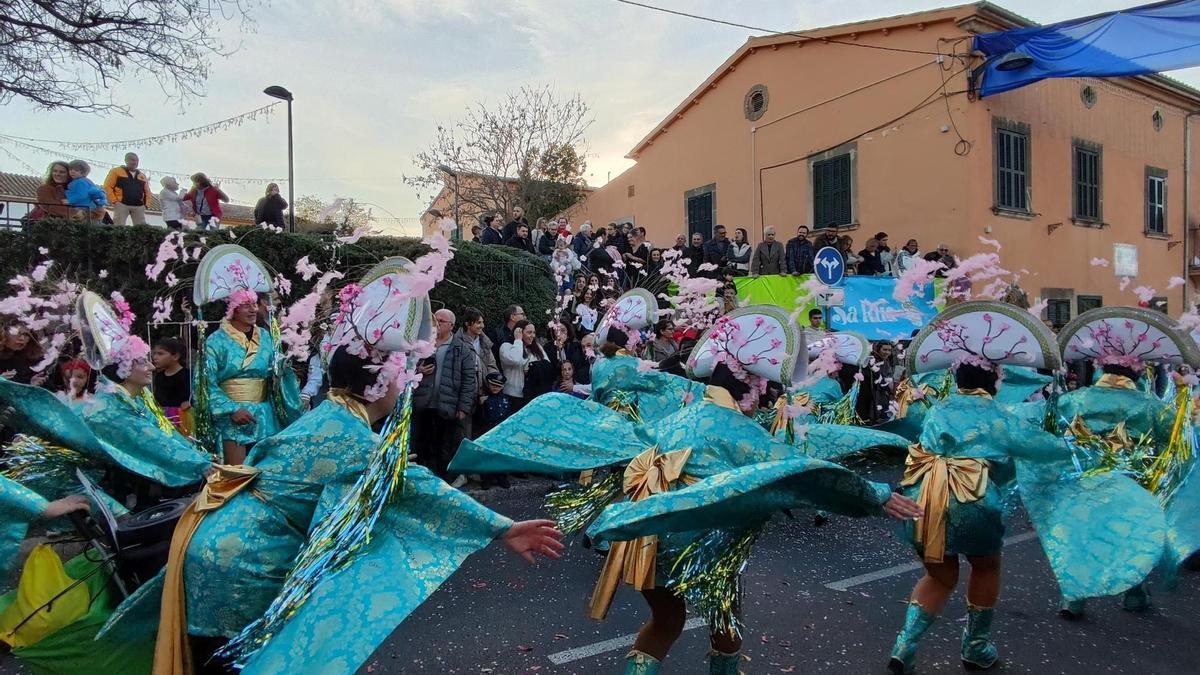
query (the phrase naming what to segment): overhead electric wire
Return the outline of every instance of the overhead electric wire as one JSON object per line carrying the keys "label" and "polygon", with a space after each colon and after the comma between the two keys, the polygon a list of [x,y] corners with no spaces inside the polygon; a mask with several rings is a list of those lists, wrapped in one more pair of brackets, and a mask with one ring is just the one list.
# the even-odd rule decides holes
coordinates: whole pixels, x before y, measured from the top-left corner
{"label": "overhead electric wire", "polygon": [[832,97],[812,104],[755,127],[756,130],[760,130],[778,122],[785,120],[802,113],[849,96],[869,88],[917,71],[937,63],[937,59],[924,63],[842,93]]}
{"label": "overhead electric wire", "polygon": [[810,35],[796,31],[779,31],[690,13],[652,5],[631,0],[613,0],[619,3],[678,16],[769,34],[793,36],[808,41],[817,41],[854,47],[896,52],[940,56],[938,52],[877,45]]}

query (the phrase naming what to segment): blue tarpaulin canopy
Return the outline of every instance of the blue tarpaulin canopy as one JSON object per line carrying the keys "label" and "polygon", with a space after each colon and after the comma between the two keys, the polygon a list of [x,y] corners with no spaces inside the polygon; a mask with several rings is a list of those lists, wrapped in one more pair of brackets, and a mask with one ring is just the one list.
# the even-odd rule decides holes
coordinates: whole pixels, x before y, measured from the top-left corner
{"label": "blue tarpaulin canopy", "polygon": [[1017,29],[975,36],[974,47],[988,57],[984,70],[980,95],[986,96],[1012,90],[1047,78],[1088,76],[1103,77],[1131,76],[1200,65],[1200,0],[1174,0],[1043,26]]}

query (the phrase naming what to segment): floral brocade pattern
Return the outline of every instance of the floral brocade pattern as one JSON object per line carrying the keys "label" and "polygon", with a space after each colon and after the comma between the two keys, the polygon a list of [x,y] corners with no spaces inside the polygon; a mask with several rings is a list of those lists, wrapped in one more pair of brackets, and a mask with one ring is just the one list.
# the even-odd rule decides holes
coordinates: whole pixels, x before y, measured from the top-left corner
{"label": "floral brocade pattern", "polygon": [[618,393],[632,397],[642,423],[651,423],[672,415],[691,402],[701,400],[705,387],[703,383],[655,370],[643,372],[638,371],[639,361],[632,356],[617,356],[599,359],[592,367],[592,400],[606,406]]}
{"label": "floral brocade pattern", "polygon": [[141,400],[101,387],[92,400],[83,406],[81,414],[88,426],[102,442],[122,453],[133,456],[141,466],[136,472],[162,484],[172,487],[180,487],[200,482],[211,465],[211,459],[180,433],[172,429],[169,435],[160,429],[151,412]]}
{"label": "floral brocade pattern", "polygon": [[[207,378],[211,415],[221,440],[231,440],[243,445],[251,444],[277,433],[281,429],[268,395],[262,403],[244,403],[232,401],[219,386],[222,382],[232,379],[269,379],[276,347],[269,332],[257,327],[259,347],[254,358],[245,368],[241,367],[247,351],[223,330],[218,330],[208,336],[205,345],[204,363],[207,370]],[[247,425],[238,425],[231,422],[230,415],[240,408],[246,408],[254,417],[255,423]]]}

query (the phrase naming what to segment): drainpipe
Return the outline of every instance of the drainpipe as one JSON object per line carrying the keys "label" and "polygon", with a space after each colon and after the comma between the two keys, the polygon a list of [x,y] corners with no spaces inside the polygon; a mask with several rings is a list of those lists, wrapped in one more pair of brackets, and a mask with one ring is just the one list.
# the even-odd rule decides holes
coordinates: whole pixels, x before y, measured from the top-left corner
{"label": "drainpipe", "polygon": [[[756,208],[761,197],[761,193],[759,183],[759,174],[756,161],[756,138],[757,126],[751,126],[751,176],[752,180],[751,185],[751,228],[752,230],[760,208]],[[760,241],[765,241],[765,223],[759,223],[763,231],[760,231]]]}
{"label": "drainpipe", "polygon": [[1190,308],[1191,282],[1191,259],[1193,254],[1192,239],[1193,235],[1189,221],[1190,215],[1190,178],[1192,155],[1190,118],[1200,116],[1200,110],[1185,115],[1184,123],[1185,127],[1184,178],[1183,192],[1184,210],[1184,226],[1185,230],[1183,242],[1184,256],[1184,278],[1188,280],[1184,285],[1184,298],[1183,307],[1185,311]]}

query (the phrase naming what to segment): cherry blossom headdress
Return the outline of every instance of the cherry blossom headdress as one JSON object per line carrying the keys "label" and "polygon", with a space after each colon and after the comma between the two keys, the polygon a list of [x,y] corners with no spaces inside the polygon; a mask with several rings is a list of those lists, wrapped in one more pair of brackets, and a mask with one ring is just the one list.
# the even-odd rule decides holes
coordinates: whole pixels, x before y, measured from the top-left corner
{"label": "cherry blossom headdress", "polygon": [[808,361],[803,332],[789,314],[780,308],[768,305],[755,305],[735,310],[718,319],[715,324],[703,332],[697,342],[687,363],[689,375],[702,378],[710,376],[718,363],[724,363],[737,377],[742,372],[787,386],[804,380]]}
{"label": "cherry blossom headdress", "polygon": [[[599,340],[604,341],[610,329],[623,330],[633,338],[638,336],[639,332],[651,327],[659,320],[659,313],[657,300],[649,290],[642,288],[634,288],[624,294],[610,306],[597,326],[596,333]],[[638,340],[630,339],[631,347]]]}
{"label": "cherry blossom headdress", "polygon": [[908,370],[916,373],[955,368],[967,364],[996,371],[1001,364],[1057,370],[1062,364],[1054,337],[1044,324],[1030,313],[1012,305],[994,301],[970,301],[951,306],[941,312],[914,337],[907,351]]}
{"label": "cherry blossom headdress", "polygon": [[1147,363],[1185,364],[1195,367],[1200,363],[1200,348],[1170,317],[1157,311],[1133,307],[1101,307],[1083,313],[1064,326],[1059,335],[1059,344],[1064,362],[1092,360],[1099,365],[1121,365],[1140,372]]}
{"label": "cherry blossom headdress", "polygon": [[810,361],[817,359],[824,353],[832,351],[834,360],[840,364],[862,367],[866,366],[870,360],[871,354],[871,343],[866,337],[858,333],[850,331],[842,331],[828,334],[818,340],[812,342],[807,345],[808,357]]}
{"label": "cherry blossom headdress", "polygon": [[135,315],[126,306],[116,309],[100,296],[90,291],[83,291],[77,302],[77,312],[85,354],[90,365],[98,370],[115,363],[118,376],[122,378],[129,377],[133,363],[148,358],[150,350],[146,342],[129,332]]}
{"label": "cherry blossom headdress", "polygon": [[232,244],[222,244],[208,251],[201,260],[196,273],[193,291],[193,301],[197,307],[219,300],[227,300],[227,317],[236,307],[249,302],[257,302],[258,294],[270,292],[272,288],[272,278],[266,266],[251,252],[240,246]]}

